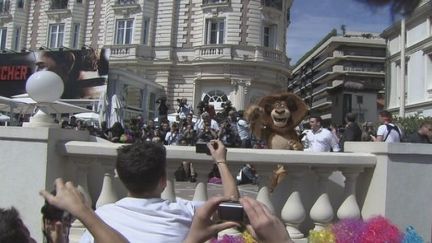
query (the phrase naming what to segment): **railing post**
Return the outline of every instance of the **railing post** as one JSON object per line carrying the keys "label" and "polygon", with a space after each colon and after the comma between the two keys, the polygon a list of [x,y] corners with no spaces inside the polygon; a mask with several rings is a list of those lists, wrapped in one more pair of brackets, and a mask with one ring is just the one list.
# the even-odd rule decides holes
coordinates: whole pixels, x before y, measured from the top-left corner
{"label": "railing post", "polygon": [[293,184],[293,191],[288,198],[283,208],[281,213],[281,217],[286,226],[287,231],[292,239],[300,239],[304,237],[304,234],[299,231],[298,226],[305,220],[306,212],[300,197],[300,186],[302,178],[305,173],[305,168],[298,168],[290,167],[288,171],[288,177],[292,178]]}
{"label": "railing post", "polygon": [[273,205],[270,199],[270,195],[268,187],[264,186],[259,190],[257,195],[256,200],[262,203],[267,206],[268,209],[273,213],[275,213],[275,210]]}
{"label": "railing post", "polygon": [[202,182],[201,182],[199,183],[198,183],[195,189],[195,192],[193,197],[193,201],[207,201],[208,197],[207,190],[207,184]]}
{"label": "railing post", "polygon": [[334,216],[334,212],[327,192],[327,187],[329,179],[328,178],[334,169],[328,168],[324,168],[316,168],[312,169],[318,174],[319,191],[320,195],[312,207],[310,212],[310,216],[313,221],[315,225],[314,230],[321,230],[325,228],[329,224],[330,224]]}
{"label": "railing post", "polygon": [[345,199],[339,208],[337,212],[337,217],[340,219],[360,219],[361,215],[360,209],[356,197],[356,190],[355,190],[358,174],[364,170],[361,168],[345,168],[341,169],[342,173],[345,177]]}
{"label": "railing post", "polygon": [[174,184],[171,180],[167,180],[165,189],[164,190],[161,194],[161,198],[167,200],[172,201],[170,202],[174,202],[176,201],[175,190]]}
{"label": "railing post", "polygon": [[[92,200],[90,195],[88,191],[88,181],[87,177],[88,173],[88,169],[92,160],[90,159],[81,158],[76,160],[72,157],[68,159],[71,161],[75,164],[76,168],[76,185],[78,189],[82,194],[84,198],[86,204],[90,207],[92,206]],[[85,228],[83,224],[78,220],[74,220],[74,221],[71,226],[75,229],[83,231]]]}
{"label": "railing post", "polygon": [[96,208],[98,208],[103,205],[116,202],[119,199],[113,185],[113,180],[114,170],[112,166],[113,165],[109,165],[102,163],[102,167],[104,168],[104,174],[103,183],[100,194],[96,203]]}

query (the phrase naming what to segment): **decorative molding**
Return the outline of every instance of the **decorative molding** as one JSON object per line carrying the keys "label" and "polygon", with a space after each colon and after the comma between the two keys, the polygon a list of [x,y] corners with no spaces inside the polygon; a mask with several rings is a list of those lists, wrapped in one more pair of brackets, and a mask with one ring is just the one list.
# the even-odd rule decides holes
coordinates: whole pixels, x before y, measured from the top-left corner
{"label": "decorative molding", "polygon": [[132,14],[133,14],[137,13],[141,11],[141,8],[139,4],[135,3],[135,1],[132,2],[134,3],[122,4],[116,4],[112,5],[112,8],[115,14],[120,14],[124,16],[124,17],[128,17]]}
{"label": "decorative molding", "polygon": [[51,10],[47,10],[46,13],[49,19],[52,19],[57,21],[60,20],[67,18],[71,16],[71,10],[69,9],[49,9]]}
{"label": "decorative molding", "polygon": [[248,87],[252,86],[251,85],[251,80],[237,79],[231,79],[231,84],[234,88],[237,93],[239,89],[239,87],[242,87],[245,95],[248,93]]}

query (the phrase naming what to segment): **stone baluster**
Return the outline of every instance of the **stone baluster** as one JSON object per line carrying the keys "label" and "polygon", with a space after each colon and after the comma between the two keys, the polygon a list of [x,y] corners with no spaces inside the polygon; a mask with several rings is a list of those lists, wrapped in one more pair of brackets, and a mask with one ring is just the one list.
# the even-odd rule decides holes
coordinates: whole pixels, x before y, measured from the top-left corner
{"label": "stone baluster", "polygon": [[274,206],[273,205],[270,199],[270,195],[268,187],[264,186],[259,190],[257,195],[256,200],[262,203],[267,206],[267,207],[270,211],[270,212],[274,214],[275,212]]}
{"label": "stone baluster", "polygon": [[198,183],[195,189],[195,192],[193,197],[193,201],[207,201],[208,197],[207,190],[207,184],[202,182],[201,182],[199,183]]}
{"label": "stone baluster", "polygon": [[[77,188],[83,195],[86,205],[90,207],[92,206],[92,201],[88,188],[88,178],[87,180],[88,173],[88,169],[92,160],[88,159],[80,158],[79,159],[75,158],[68,158],[75,164],[76,168],[76,184]],[[74,220],[74,221],[71,226],[75,230],[82,231],[82,233],[85,229],[84,225],[78,220]]]}
{"label": "stone baluster", "polygon": [[304,221],[306,214],[305,209],[301,200],[300,192],[300,187],[302,178],[305,172],[305,168],[294,167],[290,167],[288,171],[288,177],[292,179],[293,186],[293,190],[287,200],[282,209],[281,213],[281,217],[286,226],[287,231],[292,239],[300,239],[304,237],[304,234],[299,231],[298,226]]}
{"label": "stone baluster", "polygon": [[104,174],[103,183],[100,194],[96,203],[96,208],[97,208],[106,204],[113,203],[117,201],[119,199],[114,187],[113,183],[114,171],[112,164],[104,164],[103,162],[102,166],[104,170]]}
{"label": "stone baluster", "polygon": [[356,184],[358,175],[364,170],[361,168],[345,168],[341,169],[342,173],[345,177],[345,199],[339,208],[337,212],[337,217],[340,219],[360,219],[361,215],[360,209],[356,197]]}
{"label": "stone baluster", "polygon": [[310,216],[313,221],[315,225],[314,230],[321,230],[325,228],[329,224],[330,224],[334,217],[334,213],[327,191],[327,187],[329,179],[328,178],[334,169],[331,168],[317,168],[313,169],[317,174],[318,176],[319,190],[319,196],[316,201],[312,207],[310,212]]}
{"label": "stone baluster", "polygon": [[79,158],[81,159],[74,161],[77,169],[76,170],[76,177],[77,187],[83,195],[86,203],[89,207],[91,207],[93,202],[89,193],[88,186],[88,172],[90,164],[93,161],[89,160]]}
{"label": "stone baluster", "polygon": [[165,189],[164,190],[161,194],[161,198],[167,200],[172,201],[170,202],[174,202],[176,201],[175,190],[174,184],[171,180],[167,180]]}

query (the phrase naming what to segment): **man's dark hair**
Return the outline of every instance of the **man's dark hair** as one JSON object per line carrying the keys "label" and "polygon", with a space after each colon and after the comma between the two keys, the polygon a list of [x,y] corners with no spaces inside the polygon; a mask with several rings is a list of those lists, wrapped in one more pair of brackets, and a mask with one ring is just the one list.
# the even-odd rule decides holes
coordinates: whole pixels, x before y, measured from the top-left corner
{"label": "man's dark hair", "polygon": [[161,178],[166,175],[166,151],[165,146],[150,142],[141,142],[121,147],[117,150],[118,154],[116,165],[116,169],[120,179],[128,190],[133,193],[138,194],[148,192],[150,192],[156,188]]}
{"label": "man's dark hair", "polygon": [[0,208],[0,242],[5,243],[27,243],[29,240],[29,233],[24,231],[25,227],[21,219],[17,210],[13,206],[9,209],[4,209]]}
{"label": "man's dark hair", "polygon": [[321,116],[315,115],[311,115],[309,119],[314,119],[312,118],[316,119],[316,121],[321,123],[322,121],[322,120]]}
{"label": "man's dark hair", "polygon": [[379,115],[384,118],[388,118],[390,120],[392,119],[392,115],[389,111],[385,110],[382,111],[381,112],[380,110]]}
{"label": "man's dark hair", "polygon": [[355,122],[356,119],[356,115],[353,113],[348,113],[347,112],[346,117],[347,122]]}

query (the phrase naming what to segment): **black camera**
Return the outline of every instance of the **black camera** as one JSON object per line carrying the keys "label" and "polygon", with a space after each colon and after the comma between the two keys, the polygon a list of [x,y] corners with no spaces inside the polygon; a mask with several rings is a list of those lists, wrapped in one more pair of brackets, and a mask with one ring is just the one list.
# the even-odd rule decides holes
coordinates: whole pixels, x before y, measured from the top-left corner
{"label": "black camera", "polygon": [[[206,153],[207,155],[211,155],[210,150],[207,145],[207,142],[197,142],[196,145],[196,153]],[[213,143],[212,145],[215,150],[217,149],[218,145],[217,143]]]}
{"label": "black camera", "polygon": [[[41,211],[43,218],[51,221],[60,221],[64,222],[65,221],[70,222],[73,220],[73,216],[68,212],[58,208],[50,204],[46,201],[45,202],[45,203],[41,209]],[[51,193],[54,195],[56,195],[56,190],[53,190]]]}
{"label": "black camera", "polygon": [[243,206],[237,201],[226,201],[228,202],[223,202],[218,205],[218,215],[220,220],[228,221],[243,222],[245,221],[245,214],[243,208]]}

